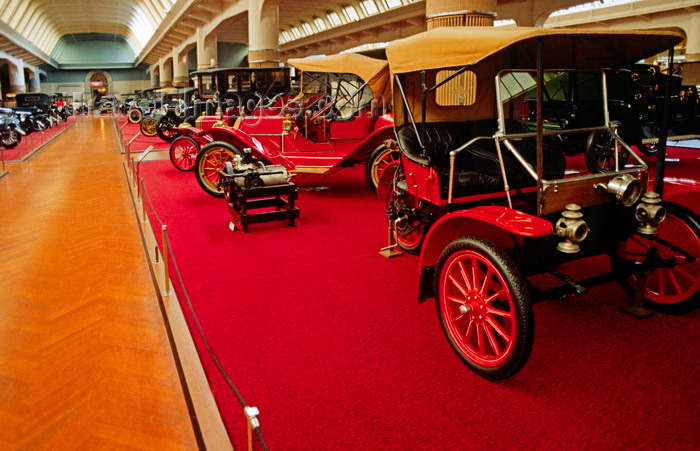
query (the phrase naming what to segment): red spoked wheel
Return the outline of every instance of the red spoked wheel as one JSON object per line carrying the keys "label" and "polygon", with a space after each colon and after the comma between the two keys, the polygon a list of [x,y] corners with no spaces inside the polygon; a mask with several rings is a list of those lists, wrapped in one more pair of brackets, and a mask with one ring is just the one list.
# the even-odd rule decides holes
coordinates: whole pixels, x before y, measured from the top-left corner
{"label": "red spoked wheel", "polygon": [[170,159],[172,163],[178,170],[187,172],[194,170],[195,162],[200,149],[200,147],[196,140],[190,137],[184,136],[183,137],[179,137],[173,141],[170,147],[169,152]]}
{"label": "red spoked wheel", "polygon": [[[649,237],[635,235],[620,244],[618,255],[626,259],[653,264],[656,268],[647,272],[644,294],[645,302],[648,306],[657,310],[672,313],[686,312],[698,308],[700,299],[700,221],[696,215],[682,206],[671,203],[665,203],[667,213],[665,221],[660,224],[656,235]],[[632,286],[636,286],[637,276],[631,278]],[[652,262],[647,261],[651,258]]]}
{"label": "red spoked wheel", "polygon": [[397,219],[393,220],[394,225],[393,229],[394,238],[399,248],[405,252],[412,255],[417,255],[420,251],[424,238],[427,233],[429,226],[420,214],[420,200],[408,193],[400,189],[394,187],[390,190],[387,202],[388,209],[395,212]]}
{"label": "red spoked wheel", "polygon": [[443,329],[453,348],[467,366],[482,377],[491,380],[498,380],[510,377],[520,370],[529,357],[534,337],[534,321],[527,283],[505,252],[489,241],[475,237],[464,237],[454,241],[445,248],[439,260],[435,276],[436,301]]}
{"label": "red spoked wheel", "polygon": [[207,193],[215,197],[223,198],[225,194],[222,184],[223,175],[219,172],[225,169],[227,161],[233,163],[236,155],[244,155],[239,149],[231,144],[220,141],[216,141],[204,146],[199,153],[195,162],[195,175],[198,183]]}
{"label": "red spoked wheel", "polygon": [[384,169],[391,163],[399,160],[400,153],[398,149],[395,145],[391,146],[392,145],[380,144],[372,153],[368,159],[365,174],[368,185],[373,192],[376,192],[380,177]]}

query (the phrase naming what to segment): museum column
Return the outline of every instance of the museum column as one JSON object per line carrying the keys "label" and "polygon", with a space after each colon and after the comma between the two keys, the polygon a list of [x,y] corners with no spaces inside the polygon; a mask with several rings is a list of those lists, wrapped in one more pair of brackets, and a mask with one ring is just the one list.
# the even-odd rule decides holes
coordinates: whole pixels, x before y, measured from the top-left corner
{"label": "museum column", "polygon": [[169,57],[164,60],[161,59],[159,62],[159,72],[160,76],[159,80],[159,84],[161,87],[166,86],[173,86],[172,67],[172,57]]}
{"label": "museum column", "polygon": [[249,40],[248,65],[251,67],[276,67],[280,65],[280,53],[278,41],[279,29],[279,0],[249,0],[248,18],[249,24],[248,28]]}
{"label": "museum column", "polygon": [[685,59],[682,68],[683,83],[687,85],[700,85],[700,13],[696,12],[690,15],[690,26],[687,31],[687,35]]}
{"label": "museum column", "polygon": [[478,26],[493,26],[496,13],[496,0],[426,0],[426,17],[427,29],[431,29],[439,27]]}
{"label": "museum column", "polygon": [[8,56],[3,59],[5,59],[8,67],[9,77],[9,83],[10,85],[8,94],[13,98],[15,94],[26,92],[26,85],[23,66],[23,61]]}
{"label": "museum column", "polygon": [[27,80],[29,92],[41,92],[39,73],[37,68],[32,69],[27,69],[27,75],[29,75],[29,79]]}
{"label": "museum column", "polygon": [[173,86],[180,88],[189,86],[189,82],[187,58],[187,50],[183,51],[177,48],[172,51],[173,78],[172,78]]}
{"label": "museum column", "polygon": [[196,33],[197,35],[197,69],[200,70],[218,67],[217,52],[217,35],[205,35],[206,31],[202,28],[198,28]]}

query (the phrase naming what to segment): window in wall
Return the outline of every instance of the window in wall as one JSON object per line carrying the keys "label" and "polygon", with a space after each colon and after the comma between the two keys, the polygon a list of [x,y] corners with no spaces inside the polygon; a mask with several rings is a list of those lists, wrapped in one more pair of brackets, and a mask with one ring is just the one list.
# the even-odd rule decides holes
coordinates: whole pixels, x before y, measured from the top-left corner
{"label": "window in wall", "polygon": [[396,8],[400,6],[402,6],[402,4],[401,0],[383,0],[387,8],[390,9]]}
{"label": "window in wall", "polygon": [[335,12],[330,11],[327,13],[327,17],[329,21],[332,26],[338,26],[342,25],[342,20],[341,20],[339,15]]}
{"label": "window in wall", "polygon": [[379,10],[374,0],[365,0],[360,3],[360,6],[365,16],[370,16],[379,13]]}
{"label": "window in wall", "polygon": [[[465,71],[447,82],[436,90],[436,103],[441,106],[455,106],[464,105],[466,106],[474,104],[476,96],[476,76],[474,72],[469,71]],[[436,78],[436,83],[439,83],[456,73],[452,70],[442,70],[437,73]]]}
{"label": "window in wall", "polygon": [[227,92],[238,92],[238,74],[236,73],[231,73],[227,74]]}
{"label": "window in wall", "polygon": [[292,40],[293,40],[292,36],[290,32],[286,30],[285,30],[281,32],[281,42],[284,43],[288,42]]}
{"label": "window in wall", "polygon": [[345,6],[342,11],[349,23],[350,22],[354,21],[358,21],[360,20],[359,16],[357,12],[353,6]]}
{"label": "window in wall", "polygon": [[291,32],[295,39],[299,39],[303,36],[301,31],[296,26],[291,28]]}
{"label": "window in wall", "polygon": [[310,24],[305,22],[302,22],[301,26],[303,31],[309,36],[314,34],[314,31]]}
{"label": "window in wall", "polygon": [[322,18],[318,17],[313,18],[314,24],[319,31],[323,31],[327,29],[327,26],[325,22]]}

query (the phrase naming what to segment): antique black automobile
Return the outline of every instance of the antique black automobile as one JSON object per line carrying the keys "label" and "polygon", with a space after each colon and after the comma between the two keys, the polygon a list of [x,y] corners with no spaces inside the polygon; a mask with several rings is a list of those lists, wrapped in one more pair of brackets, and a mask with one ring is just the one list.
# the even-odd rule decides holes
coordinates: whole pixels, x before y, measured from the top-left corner
{"label": "antique black automobile", "polygon": [[[667,84],[668,88],[668,116],[669,136],[700,134],[700,123],[697,113],[697,89],[692,86],[683,86],[680,75],[667,75],[658,65],[637,63],[625,68],[618,68],[607,71],[606,82],[609,117],[616,128],[617,133],[629,146],[635,146],[646,155],[653,155],[656,151],[656,145],[664,119]],[[597,82],[584,74],[565,72],[559,74],[545,74],[545,88],[543,92],[543,125],[549,129],[581,128],[602,122],[601,111],[596,106],[600,101],[598,90],[590,89],[590,84]],[[588,136],[561,136],[556,139],[568,140],[566,148],[570,154],[583,153],[587,164],[592,171],[606,171],[614,165],[614,142],[607,140],[599,133],[593,132]],[[533,88],[522,107],[521,118],[534,131],[536,111],[536,94]],[[618,147],[620,161],[624,166],[629,156],[623,147]]]}
{"label": "antique black automobile", "polygon": [[[395,132],[401,152],[400,162],[389,164],[382,174],[378,193],[387,198],[387,215],[399,248],[420,255],[420,302],[434,297],[445,334],[459,357],[480,376],[493,380],[511,377],[527,362],[534,340],[533,302],[581,294],[593,285],[616,280],[632,286],[639,295],[627,310],[644,315],[646,306],[668,310],[697,308],[700,288],[700,219],[685,207],[663,200],[653,191],[647,164],[621,139],[607,109],[606,72],[656,54],[679,43],[683,37],[671,32],[567,30],[563,29],[466,27],[436,29],[388,44],[387,55],[392,73]],[[598,99],[596,122],[576,127],[548,127],[542,117],[545,81],[573,75],[586,78],[592,104]],[[565,135],[589,137],[592,132],[613,143],[613,165],[604,172],[590,171],[579,157],[569,157]],[[610,260],[595,276],[583,278],[570,265],[602,258]],[[533,125],[521,122],[522,108],[534,89],[539,112]],[[620,148],[629,153],[630,165],[620,165]]]}
{"label": "antique black automobile", "polygon": [[157,119],[154,117],[144,118],[141,127],[152,126],[154,133],[158,135],[164,141],[171,142],[178,136],[177,127],[184,122],[194,124],[195,117],[195,102],[197,98],[197,88],[182,88],[168,93],[169,100],[163,102],[162,114]]}
{"label": "antique black automobile", "polygon": [[167,101],[167,95],[177,88],[164,86],[166,87],[149,88],[138,92],[132,99],[122,107],[126,116],[128,121],[132,123],[140,123],[146,116],[160,116],[164,101]]}
{"label": "antique black automobile", "polygon": [[13,108],[15,113],[19,119],[24,133],[30,133],[36,131],[42,131],[54,125],[49,112],[52,101],[49,95],[42,93],[20,93],[15,96],[17,107]]}
{"label": "antique black automobile", "polygon": [[21,126],[19,118],[16,115],[13,109],[0,107],[0,145],[6,148],[14,148],[21,142],[21,138],[25,133]]}

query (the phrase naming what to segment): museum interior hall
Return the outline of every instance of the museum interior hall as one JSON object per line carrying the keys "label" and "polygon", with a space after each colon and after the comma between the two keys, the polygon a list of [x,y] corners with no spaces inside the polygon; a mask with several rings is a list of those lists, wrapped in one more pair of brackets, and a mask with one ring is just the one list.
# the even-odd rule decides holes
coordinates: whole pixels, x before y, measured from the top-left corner
{"label": "museum interior hall", "polygon": [[0,450],[457,450],[461,449],[692,450],[700,443],[700,303],[700,0],[0,0]]}

